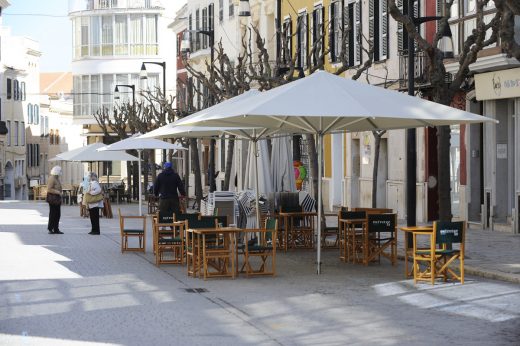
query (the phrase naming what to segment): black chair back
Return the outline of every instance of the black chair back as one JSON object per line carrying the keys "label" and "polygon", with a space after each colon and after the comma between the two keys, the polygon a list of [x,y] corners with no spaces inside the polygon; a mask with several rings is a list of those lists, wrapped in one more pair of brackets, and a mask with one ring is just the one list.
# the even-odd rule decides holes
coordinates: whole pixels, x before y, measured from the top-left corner
{"label": "black chair back", "polygon": [[280,212],[302,212],[303,210],[301,206],[299,205],[288,205],[286,206],[282,206]]}
{"label": "black chair back", "polygon": [[340,211],[340,218],[343,219],[349,220],[350,219],[365,219],[367,215],[365,211],[342,211],[344,210]]}
{"label": "black chair back", "polygon": [[452,244],[459,244],[463,242],[464,236],[464,221],[454,222],[442,222],[438,221],[434,223],[434,229],[436,233],[436,244],[439,245],[446,244],[449,246]]}
{"label": "black chair back", "polygon": [[188,222],[192,221],[193,220],[197,220],[200,218],[200,214],[198,213],[179,213],[175,215],[175,220],[178,221],[183,221],[188,220]]}
{"label": "black chair back", "polygon": [[368,214],[368,232],[371,233],[383,232],[390,233],[394,233],[396,229],[396,214]]}
{"label": "black chair back", "polygon": [[158,217],[158,223],[161,224],[170,224],[174,222],[174,215],[169,213],[170,212],[159,212]]}
{"label": "black chair back", "polygon": [[215,217],[207,218],[209,217],[204,217],[200,219],[190,220],[188,220],[188,227],[192,229],[203,228],[215,228]]}

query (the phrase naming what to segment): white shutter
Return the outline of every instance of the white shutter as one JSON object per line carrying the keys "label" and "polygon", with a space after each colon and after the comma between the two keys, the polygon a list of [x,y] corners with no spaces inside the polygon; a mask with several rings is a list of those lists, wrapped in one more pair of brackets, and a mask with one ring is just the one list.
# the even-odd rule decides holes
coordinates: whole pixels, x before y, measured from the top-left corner
{"label": "white shutter", "polygon": [[[402,23],[400,22],[398,22],[397,38],[398,40],[398,51],[400,51],[404,50],[404,28]],[[400,11],[403,12],[404,9],[403,4],[403,0],[397,0],[397,6]]]}
{"label": "white shutter", "polygon": [[335,53],[334,38],[335,40],[334,34],[335,36],[334,29],[334,24],[335,20],[334,15],[334,3],[329,4],[328,19],[328,31],[329,37],[328,35],[329,41],[328,39],[329,49],[329,62],[334,62],[335,60]]}
{"label": "white shutter", "polygon": [[362,60],[362,38],[361,15],[361,0],[356,0],[354,6],[354,10],[355,24],[354,22],[355,29],[354,36],[355,54],[355,58],[354,65],[356,66],[361,64]]}
{"label": "white shutter", "polygon": [[344,24],[343,29],[343,31],[345,27],[350,26],[349,31],[346,32],[347,36],[345,40],[345,52],[344,52],[347,64],[347,66],[350,66],[350,60],[349,62],[350,52],[350,31],[354,29],[351,25],[349,13],[349,4],[345,2],[343,9],[343,20]]}
{"label": "white shutter", "polygon": [[384,60],[388,58],[388,11],[387,0],[380,0],[380,22],[379,20],[380,26],[380,47],[379,54],[380,60]]}
{"label": "white shutter", "polygon": [[374,1],[380,1],[378,0],[369,0],[369,38],[368,38],[371,45],[375,44],[374,43],[375,29],[375,17],[374,19],[375,11]]}

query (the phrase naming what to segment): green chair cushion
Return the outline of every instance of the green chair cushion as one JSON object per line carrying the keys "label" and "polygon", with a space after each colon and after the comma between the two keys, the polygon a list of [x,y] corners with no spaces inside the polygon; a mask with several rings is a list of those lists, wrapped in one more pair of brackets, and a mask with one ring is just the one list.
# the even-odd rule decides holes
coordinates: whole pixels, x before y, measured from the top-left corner
{"label": "green chair cushion", "polygon": [[123,233],[131,233],[135,234],[144,233],[144,230],[140,229],[125,229],[124,228]]}

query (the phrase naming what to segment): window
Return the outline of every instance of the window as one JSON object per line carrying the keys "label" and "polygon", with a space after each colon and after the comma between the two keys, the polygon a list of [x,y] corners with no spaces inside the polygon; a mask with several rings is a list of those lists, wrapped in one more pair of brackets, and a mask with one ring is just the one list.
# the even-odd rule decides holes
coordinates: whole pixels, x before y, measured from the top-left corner
{"label": "window", "polygon": [[210,30],[214,30],[214,5],[212,4],[211,3],[208,7],[208,29]]}
{"label": "window", "polygon": [[339,61],[342,53],[343,24],[343,10],[341,1],[336,1],[331,3],[329,11],[330,22],[329,37],[329,42],[330,58],[331,62],[335,62]]}
{"label": "window", "polygon": [[7,130],[8,130],[7,137],[7,146],[11,146],[11,121],[7,120],[6,122]]}
{"label": "window", "polygon": [[308,64],[307,65],[308,59],[307,60],[308,48],[308,17],[307,13],[302,13],[298,15],[297,30],[297,63],[299,67],[307,68]]}
{"label": "window", "polygon": [[26,159],[28,167],[32,167],[32,153],[33,149],[32,148],[32,144],[28,144],[26,152]]}
{"label": "window", "polygon": [[[404,51],[408,50],[408,34],[406,30],[401,23],[398,22],[398,32],[397,30],[398,38],[398,51]],[[408,12],[408,0],[397,0],[397,5],[400,11],[406,15]],[[418,0],[414,0],[414,16],[415,18],[419,17],[420,11],[420,4]],[[421,26],[419,26],[419,34],[421,30]]]}
{"label": "window", "polygon": [[224,9],[223,0],[219,0],[219,23],[222,23],[224,16]]}
{"label": "window", "polygon": [[33,116],[34,124],[38,125],[39,123],[39,106],[37,105],[33,105]]}
{"label": "window", "polygon": [[91,56],[100,56],[101,49],[100,44],[101,37],[100,33],[101,25],[101,17],[97,16],[94,16],[90,17],[90,42],[91,46],[90,53]]}
{"label": "window", "polygon": [[41,116],[40,119],[40,136],[45,136],[45,127],[44,129],[45,122],[43,116]]}
{"label": "window", "polygon": [[26,100],[26,89],[25,82],[21,82],[20,97],[21,100],[24,101]]}
{"label": "window", "polygon": [[28,124],[32,124],[33,122],[33,108],[32,104],[29,103],[27,106],[27,112]]}
{"label": "window", "polygon": [[102,46],[102,55],[105,56],[109,56],[113,55],[113,29],[112,16],[102,16],[102,28],[101,32],[102,34],[101,38]]}
{"label": "window", "polygon": [[282,42],[282,63],[287,64],[289,64],[292,58],[292,25],[291,18],[287,18],[283,23],[282,32],[283,41]]}
{"label": "window", "polygon": [[313,21],[312,32],[313,54],[312,60],[314,65],[318,65],[318,62],[322,63],[322,61],[319,61],[323,51],[323,47],[324,33],[323,27],[324,19],[324,13],[322,5],[320,5],[314,8],[312,20]]}
{"label": "window", "polygon": [[60,144],[60,139],[59,130],[55,130],[55,144],[58,145]]}
{"label": "window", "polygon": [[80,30],[81,40],[81,57],[88,56],[89,54],[89,18],[87,17],[81,17],[81,26]]}
{"label": "window", "polygon": [[20,145],[23,146],[25,146],[26,142],[25,144],[26,139],[25,136],[25,122],[21,122],[21,141]]}
{"label": "window", "polygon": [[369,40],[374,48],[374,61],[380,61],[387,58],[388,50],[388,17],[387,0],[369,0]]}
{"label": "window", "polygon": [[49,133],[49,119],[46,115],[46,117],[44,117],[45,122],[44,133],[46,135],[50,134]]}
{"label": "window", "polygon": [[20,100],[20,92],[19,81],[15,79],[13,82],[13,97],[15,101]]}
{"label": "window", "polygon": [[52,146],[54,143],[54,130],[52,129],[50,130],[49,141]]}
{"label": "window", "polygon": [[14,145],[17,146],[19,145],[19,136],[20,132],[19,123],[20,122],[16,121],[14,123],[14,130],[13,128],[14,136]]}
{"label": "window", "polygon": [[[202,9],[202,30],[207,31],[208,29],[208,12],[207,8],[203,8],[205,9]],[[203,49],[208,48],[208,39],[209,39],[208,35],[202,35],[202,47]]]}
{"label": "window", "polygon": [[12,95],[12,80],[9,78],[7,78],[7,79],[6,91],[7,99],[11,99]]}
{"label": "window", "polygon": [[158,55],[159,52],[158,49],[157,22],[157,15],[147,14],[144,19],[145,19],[145,43],[146,47],[145,54],[148,55]]}
{"label": "window", "polygon": [[234,16],[234,4],[233,0],[229,0],[229,16],[230,18]]}
{"label": "window", "polygon": [[188,24],[188,35],[190,43],[190,50],[193,52],[195,48],[194,39],[196,35],[194,35],[192,34],[193,26],[193,19],[191,14],[189,15]]}
{"label": "window", "polygon": [[36,166],[40,166],[40,146],[41,145],[37,144],[34,146],[36,147],[35,154],[35,158]]}
{"label": "window", "polygon": [[115,55],[128,55],[128,38],[127,19],[126,15],[115,15],[114,38],[114,42],[115,44],[114,49]]}
{"label": "window", "polygon": [[347,57],[348,66],[356,66],[361,64],[362,59],[361,28],[361,4],[360,0],[355,0],[347,4],[344,10],[344,20],[347,24],[349,29],[348,32],[348,36],[346,39],[346,43]]}
{"label": "window", "polygon": [[[198,10],[196,10],[195,15],[195,30],[198,32],[200,29],[200,11]],[[201,34],[197,33],[195,33],[195,51],[197,51],[201,49],[201,43],[200,38]]]}

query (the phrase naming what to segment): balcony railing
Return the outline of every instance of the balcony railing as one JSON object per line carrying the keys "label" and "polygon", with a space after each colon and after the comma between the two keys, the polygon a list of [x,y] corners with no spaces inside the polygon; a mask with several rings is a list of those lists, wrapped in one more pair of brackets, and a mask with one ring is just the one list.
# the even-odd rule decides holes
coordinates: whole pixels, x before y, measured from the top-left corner
{"label": "balcony railing", "polygon": [[162,8],[161,1],[159,0],[69,0],[69,12],[83,11],[98,10],[108,9],[143,8]]}
{"label": "balcony railing", "polygon": [[[430,82],[428,76],[429,61],[427,57],[425,52],[421,51],[416,51],[414,59],[414,74],[415,88],[418,89],[429,86]],[[399,87],[402,91],[408,89],[408,51],[399,51]]]}

